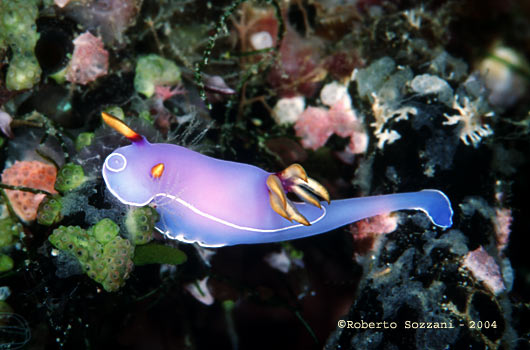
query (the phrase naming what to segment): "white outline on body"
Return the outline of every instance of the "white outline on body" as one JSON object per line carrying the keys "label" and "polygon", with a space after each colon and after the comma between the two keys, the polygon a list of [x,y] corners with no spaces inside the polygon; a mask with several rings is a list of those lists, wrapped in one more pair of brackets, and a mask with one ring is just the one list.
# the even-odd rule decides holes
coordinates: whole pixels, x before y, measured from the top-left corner
{"label": "white outline on body", "polygon": [[[294,224],[290,226],[282,227],[275,229],[263,229],[238,225],[202,211],[184,200],[168,193],[158,193],[150,197],[149,199],[142,203],[130,202],[124,199],[114,190],[109,185],[105,170],[102,174],[107,187],[110,192],[124,204],[134,206],[144,206],[152,202],[157,197],[166,197],[178,203],[198,215],[226,226],[239,230],[264,233],[274,233],[305,226],[301,224]],[[201,246],[214,247],[218,247],[226,244],[216,245],[209,245],[195,240],[191,241],[183,238],[183,234],[178,234],[175,239],[188,243],[198,242]],[[111,156],[116,155],[122,156],[126,164],[125,156],[119,153],[115,152],[110,154],[105,161],[105,169],[115,172],[119,172],[114,170],[113,170],[108,166],[107,161]],[[326,208],[322,206],[323,212],[319,217],[310,222],[310,224],[314,224],[322,220],[326,216],[327,212]],[[158,231],[172,239],[174,239],[168,235],[169,231],[163,231],[157,227],[155,227]]]}

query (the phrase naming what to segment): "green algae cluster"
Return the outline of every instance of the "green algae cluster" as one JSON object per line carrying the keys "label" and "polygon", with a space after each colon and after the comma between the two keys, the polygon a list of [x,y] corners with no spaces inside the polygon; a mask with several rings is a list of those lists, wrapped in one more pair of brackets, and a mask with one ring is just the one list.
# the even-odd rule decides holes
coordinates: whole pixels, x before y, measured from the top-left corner
{"label": "green algae cluster", "polygon": [[134,83],[135,90],[149,98],[154,94],[156,86],[165,85],[173,85],[180,82],[181,78],[181,72],[177,65],[173,62],[164,58],[154,54],[150,54],[142,57],[137,61]]}
{"label": "green algae cluster", "polygon": [[72,163],[67,163],[61,167],[58,172],[55,184],[55,189],[62,193],[68,192],[78,187],[86,181],[85,176],[82,166]]}
{"label": "green algae cluster", "polygon": [[10,271],[14,266],[14,262],[12,258],[8,255],[4,254],[0,254],[0,273],[3,272]]}
{"label": "green algae cluster", "polygon": [[0,248],[8,247],[16,242],[20,236],[22,232],[22,225],[11,217],[7,217],[0,220]]}
{"label": "green algae cluster", "polygon": [[128,232],[128,238],[133,244],[138,245],[146,244],[152,240],[155,224],[159,220],[159,216],[155,209],[146,205],[145,207],[134,208],[128,211],[124,222]]}
{"label": "green algae cluster", "polygon": [[43,199],[39,205],[37,212],[37,222],[42,225],[49,226],[57,223],[61,221],[63,217],[61,213],[62,208],[63,208],[60,196],[48,196]]}
{"label": "green algae cluster", "polygon": [[95,135],[93,132],[81,132],[77,137],[75,143],[75,147],[78,152],[85,147],[91,145],[94,139]]}
{"label": "green algae cluster", "polygon": [[0,273],[5,272],[11,270],[14,266],[14,261],[9,255],[1,253],[6,247],[9,251],[9,247],[16,243],[20,236],[23,231],[21,224],[10,217],[7,217],[0,219]]}
{"label": "green algae cluster", "polygon": [[2,0],[0,3],[0,49],[9,47],[12,53],[7,72],[5,86],[10,90],[17,90],[30,89],[40,80],[41,70],[34,51],[39,36],[35,22],[38,15],[38,2],[35,0]]}
{"label": "green algae cluster", "polygon": [[49,241],[58,249],[62,251],[68,252],[77,258],[85,273],[91,278],[102,285],[105,290],[109,292],[116,291],[124,285],[132,270],[133,266],[132,258],[134,254],[134,247],[129,240],[119,237],[119,226],[110,219],[103,219],[86,231],[78,226],[61,226],[54,230],[49,237]]}

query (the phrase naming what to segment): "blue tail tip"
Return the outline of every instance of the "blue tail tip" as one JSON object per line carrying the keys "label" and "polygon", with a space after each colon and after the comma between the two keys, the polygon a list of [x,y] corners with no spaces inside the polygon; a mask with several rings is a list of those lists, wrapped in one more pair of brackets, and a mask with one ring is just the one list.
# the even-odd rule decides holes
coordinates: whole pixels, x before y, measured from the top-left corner
{"label": "blue tail tip", "polygon": [[452,218],[454,213],[449,199],[442,191],[436,190],[423,190],[432,193],[431,202],[426,213],[429,217],[433,223],[435,225],[445,229],[451,227],[453,223]]}

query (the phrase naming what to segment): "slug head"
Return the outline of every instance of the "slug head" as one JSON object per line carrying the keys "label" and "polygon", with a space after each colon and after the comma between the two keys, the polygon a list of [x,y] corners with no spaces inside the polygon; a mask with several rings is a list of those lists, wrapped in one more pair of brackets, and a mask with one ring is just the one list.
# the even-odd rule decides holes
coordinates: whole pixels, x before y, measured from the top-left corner
{"label": "slug head", "polygon": [[160,155],[156,150],[156,145],[151,144],[142,136],[136,133],[120,120],[107,113],[102,113],[103,120],[110,126],[133,142],[133,144],[128,146],[118,148],[107,157],[103,165],[102,174],[107,187],[111,193],[123,203],[135,206],[143,206],[149,203],[160,188],[160,183],[164,170],[164,164],[159,161]]}

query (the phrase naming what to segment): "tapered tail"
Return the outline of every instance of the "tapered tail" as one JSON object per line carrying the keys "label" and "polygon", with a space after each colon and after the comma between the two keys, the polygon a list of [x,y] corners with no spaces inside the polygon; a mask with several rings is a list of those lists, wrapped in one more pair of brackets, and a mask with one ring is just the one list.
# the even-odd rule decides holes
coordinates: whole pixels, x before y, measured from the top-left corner
{"label": "tapered tail", "polygon": [[398,210],[421,210],[427,215],[434,225],[444,228],[452,226],[452,218],[453,212],[450,201],[443,192],[436,190],[423,190],[418,192],[403,193],[346,199],[340,200],[334,200],[329,204],[322,202],[322,212],[317,208],[301,203],[297,204],[298,210],[305,216],[313,219],[310,226],[299,225],[288,229],[272,233],[263,233],[259,239],[261,243],[295,239],[320,234],[362,219]]}
{"label": "tapered tail", "polygon": [[322,227],[326,226],[328,230],[338,227],[369,217],[399,210],[419,210],[424,212],[435,225],[445,228],[452,226],[452,217],[453,213],[450,202],[446,195],[440,191],[436,190],[422,190],[424,191],[366,197],[354,198],[334,201],[327,207],[328,213],[321,223]]}

